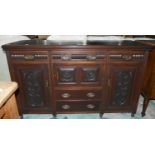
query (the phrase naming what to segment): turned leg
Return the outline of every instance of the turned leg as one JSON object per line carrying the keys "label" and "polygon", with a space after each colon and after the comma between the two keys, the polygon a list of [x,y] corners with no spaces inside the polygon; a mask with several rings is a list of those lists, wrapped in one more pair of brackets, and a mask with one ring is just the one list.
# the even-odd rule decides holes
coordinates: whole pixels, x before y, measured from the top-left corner
{"label": "turned leg", "polygon": [[144,96],[143,109],[141,115],[142,113],[142,117],[146,116],[145,115],[145,113],[149,103],[149,98],[145,97]]}

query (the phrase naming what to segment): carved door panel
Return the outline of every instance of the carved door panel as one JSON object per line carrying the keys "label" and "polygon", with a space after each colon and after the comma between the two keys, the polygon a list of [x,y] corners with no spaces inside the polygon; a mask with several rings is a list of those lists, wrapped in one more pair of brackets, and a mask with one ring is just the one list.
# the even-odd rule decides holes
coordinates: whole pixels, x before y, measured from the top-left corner
{"label": "carved door panel", "polygon": [[115,110],[119,109],[124,110],[122,109],[127,110],[131,111],[131,110],[133,106],[133,96],[135,92],[134,93],[134,89],[136,85],[136,78],[138,71],[138,66],[130,64],[123,66],[120,64],[111,64],[109,71],[110,74],[108,82],[109,89],[108,93],[109,97],[108,96],[109,100],[107,106],[108,109]]}
{"label": "carved door panel", "polygon": [[78,64],[74,65],[54,65],[54,73],[55,81],[56,85],[82,85],[90,85],[88,86],[95,85],[101,85],[101,83],[103,80],[103,73],[105,69],[105,65],[101,64],[93,65],[83,65]]}
{"label": "carved door panel", "polygon": [[90,65],[81,67],[82,73],[82,83],[93,84],[93,83],[96,84],[100,82],[100,80],[101,68],[98,66],[88,66]]}
{"label": "carved door panel", "polygon": [[71,66],[59,65],[55,65],[54,68],[54,77],[56,85],[70,85],[74,84],[73,85],[77,84],[77,67],[75,66]]}
{"label": "carved door panel", "polygon": [[46,112],[51,111],[51,106],[49,96],[49,83],[48,70],[48,66],[44,64],[38,65],[40,64],[27,65],[23,65],[19,64],[21,65],[14,65],[14,70],[17,82],[18,82],[19,86],[19,99],[22,109],[23,112],[28,113],[32,113],[30,112],[36,113],[40,111],[42,112]]}

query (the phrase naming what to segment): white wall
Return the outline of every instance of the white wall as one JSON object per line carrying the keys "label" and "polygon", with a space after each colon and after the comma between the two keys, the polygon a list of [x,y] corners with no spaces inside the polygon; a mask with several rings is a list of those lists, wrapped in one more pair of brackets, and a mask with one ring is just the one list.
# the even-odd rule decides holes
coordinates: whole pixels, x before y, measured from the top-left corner
{"label": "white wall", "polygon": [[28,40],[29,38],[25,36],[15,35],[0,35],[0,81],[10,81],[10,75],[7,62],[6,55],[2,48],[1,47],[2,45],[12,42],[23,40]]}

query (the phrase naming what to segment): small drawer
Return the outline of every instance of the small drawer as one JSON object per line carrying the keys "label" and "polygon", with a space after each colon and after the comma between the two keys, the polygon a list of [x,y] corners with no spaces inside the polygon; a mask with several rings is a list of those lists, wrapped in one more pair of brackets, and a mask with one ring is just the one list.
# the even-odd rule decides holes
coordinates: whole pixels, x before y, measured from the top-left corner
{"label": "small drawer", "polygon": [[56,100],[86,100],[91,99],[100,100],[102,95],[102,91],[100,90],[59,90],[57,91],[56,92]]}
{"label": "small drawer", "polygon": [[37,60],[42,61],[47,61],[48,59],[48,54],[45,50],[45,52],[35,52],[29,51],[24,53],[20,52],[11,52],[10,56],[13,62],[14,61],[39,61]]}
{"label": "small drawer", "polygon": [[139,61],[144,60],[145,56],[143,53],[128,53],[124,54],[111,54],[110,56],[110,60],[115,61],[119,61],[117,60],[122,61],[134,61],[134,60],[138,61],[139,59]]}
{"label": "small drawer", "polygon": [[58,112],[71,112],[69,111],[74,112],[90,112],[88,111],[92,112],[95,111],[93,112],[98,112],[99,110],[99,108],[100,102],[90,101],[92,102],[88,101],[79,101],[75,102],[77,101],[73,102],[66,101],[62,102],[58,102],[56,103],[56,107]]}

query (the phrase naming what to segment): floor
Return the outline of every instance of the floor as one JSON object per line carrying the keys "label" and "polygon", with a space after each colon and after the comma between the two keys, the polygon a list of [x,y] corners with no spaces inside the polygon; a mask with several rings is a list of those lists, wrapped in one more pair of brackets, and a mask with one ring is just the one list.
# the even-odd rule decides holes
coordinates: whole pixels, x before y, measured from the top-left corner
{"label": "floor", "polygon": [[[146,116],[144,117],[141,116],[142,107],[143,101],[143,97],[141,96],[139,100],[139,102],[137,112],[133,118],[132,119],[155,119],[155,101],[150,101],[149,105],[146,112]],[[59,119],[100,119],[99,114],[58,114],[56,118]],[[103,119],[131,119],[131,115],[130,113],[106,113],[103,115]],[[24,114],[23,117],[25,119],[52,119],[53,117],[53,115],[49,114]]]}

